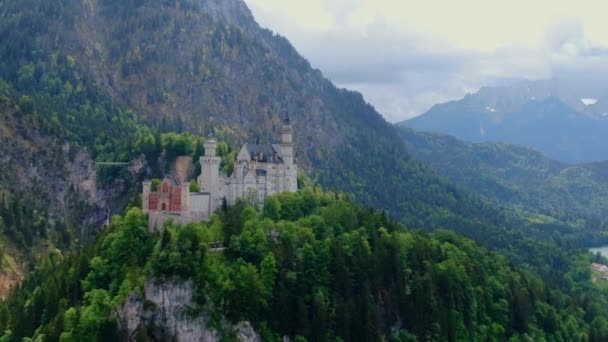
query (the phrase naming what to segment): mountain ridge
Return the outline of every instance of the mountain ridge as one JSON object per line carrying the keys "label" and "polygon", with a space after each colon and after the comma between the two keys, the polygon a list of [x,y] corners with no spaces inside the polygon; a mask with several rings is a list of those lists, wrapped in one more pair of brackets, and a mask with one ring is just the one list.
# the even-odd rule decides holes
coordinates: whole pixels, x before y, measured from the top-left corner
{"label": "mountain ridge", "polygon": [[428,112],[398,124],[419,130],[449,134],[466,141],[477,142],[491,141],[496,142],[507,142],[529,146],[541,151],[551,158],[570,163],[575,163],[608,160],[608,151],[601,147],[603,138],[608,132],[608,119],[589,112],[578,96],[564,95],[552,90],[530,91],[525,85],[508,87],[482,88],[477,93],[465,96],[463,99],[435,105]]}

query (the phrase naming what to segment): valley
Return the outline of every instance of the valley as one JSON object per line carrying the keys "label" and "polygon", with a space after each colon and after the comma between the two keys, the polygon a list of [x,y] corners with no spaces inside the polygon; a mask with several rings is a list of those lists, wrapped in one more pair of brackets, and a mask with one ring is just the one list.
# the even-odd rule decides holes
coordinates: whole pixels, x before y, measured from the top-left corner
{"label": "valley", "polygon": [[[400,133],[412,157],[432,167],[441,175],[492,202],[507,204],[513,211],[521,213],[538,223],[537,228],[548,227],[552,230],[580,236],[578,246],[600,245],[604,242],[608,213],[608,164],[604,162],[572,165],[550,159],[539,152],[523,146],[504,143],[470,143],[442,134],[418,132],[402,127]],[[534,216],[534,212],[542,214]]]}

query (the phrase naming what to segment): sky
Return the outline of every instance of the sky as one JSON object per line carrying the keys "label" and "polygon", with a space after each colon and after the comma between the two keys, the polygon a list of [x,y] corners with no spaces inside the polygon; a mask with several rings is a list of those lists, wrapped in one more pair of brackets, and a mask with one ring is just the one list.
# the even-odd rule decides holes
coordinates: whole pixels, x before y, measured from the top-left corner
{"label": "sky", "polygon": [[593,89],[587,97],[593,99],[597,90],[608,80],[608,2],[595,0],[566,1],[562,0],[442,0],[245,0],[260,25],[287,37],[299,52],[338,86],[360,91],[364,96],[388,121],[397,122],[422,114],[434,104],[458,99],[485,86],[504,85],[523,79],[537,80],[555,78]]}

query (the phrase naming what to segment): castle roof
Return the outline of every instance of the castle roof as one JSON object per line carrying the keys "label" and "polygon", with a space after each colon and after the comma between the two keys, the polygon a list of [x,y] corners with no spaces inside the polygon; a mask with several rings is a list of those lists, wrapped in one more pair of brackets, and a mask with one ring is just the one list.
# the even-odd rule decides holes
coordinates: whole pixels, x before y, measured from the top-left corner
{"label": "castle roof", "polygon": [[256,176],[260,176],[264,177],[267,176],[267,171],[265,170],[260,169],[256,169]]}
{"label": "castle roof", "polygon": [[179,186],[180,184],[175,177],[171,176],[167,176],[163,179],[162,183],[167,182],[169,185],[174,186]]}
{"label": "castle roof", "polygon": [[250,160],[254,160],[262,162],[271,163],[281,163],[283,162],[280,156],[280,145],[276,144],[254,144],[246,143],[243,147],[247,152],[250,157]]}

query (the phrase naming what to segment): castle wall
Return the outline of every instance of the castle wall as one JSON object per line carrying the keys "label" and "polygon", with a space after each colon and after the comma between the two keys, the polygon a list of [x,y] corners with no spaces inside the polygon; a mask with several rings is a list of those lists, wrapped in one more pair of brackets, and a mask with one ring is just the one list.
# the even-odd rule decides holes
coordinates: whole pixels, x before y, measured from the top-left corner
{"label": "castle wall", "polygon": [[160,232],[166,222],[171,221],[176,224],[183,225],[191,223],[197,223],[206,221],[209,219],[209,215],[204,215],[204,213],[200,213],[186,212],[177,214],[171,213],[167,213],[156,211],[152,211],[148,213],[148,231],[153,233],[156,232]]}
{"label": "castle wall", "polygon": [[169,211],[176,212],[182,211],[182,189],[178,187],[171,187],[170,189],[169,204]]}
{"label": "castle wall", "polygon": [[208,217],[211,211],[210,208],[210,194],[206,193],[190,193],[190,199],[191,207],[190,211],[197,213],[200,213]]}
{"label": "castle wall", "polygon": [[148,210],[159,210],[159,197],[157,193],[153,193],[149,195],[148,200]]}
{"label": "castle wall", "polygon": [[143,182],[142,203],[142,211],[146,214],[149,210],[150,198],[151,186],[151,182],[147,181]]}

